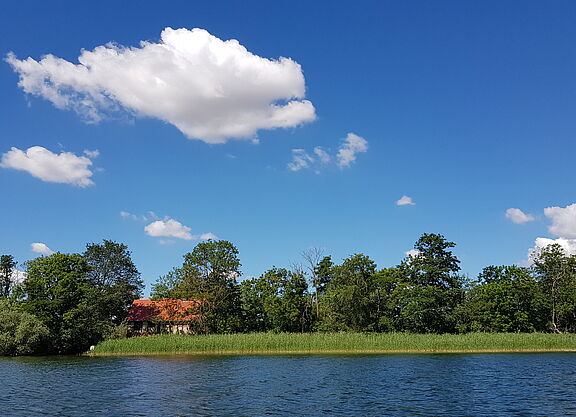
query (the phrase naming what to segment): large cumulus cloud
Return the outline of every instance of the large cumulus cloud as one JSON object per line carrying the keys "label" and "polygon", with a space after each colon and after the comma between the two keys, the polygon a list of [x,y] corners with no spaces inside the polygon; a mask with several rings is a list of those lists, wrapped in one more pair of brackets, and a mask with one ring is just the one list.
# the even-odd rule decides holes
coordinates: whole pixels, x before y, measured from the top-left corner
{"label": "large cumulus cloud", "polygon": [[27,93],[47,99],[59,108],[73,110],[92,122],[98,122],[109,113],[126,110],[136,115],[157,118],[172,124],[188,137],[202,140],[209,143],[222,143],[231,138],[254,138],[258,130],[293,127],[315,119],[315,109],[310,101],[305,100],[305,82],[300,64],[288,58],[268,59],[252,54],[236,40],[222,40],[201,29],[179,29],[165,28],[158,43],[142,42],[139,47],[124,47],[110,43],[90,51],[83,50],[76,64],[49,54],[38,61],[30,57],[22,60],[10,53],[6,60],[20,76],[19,86]]}

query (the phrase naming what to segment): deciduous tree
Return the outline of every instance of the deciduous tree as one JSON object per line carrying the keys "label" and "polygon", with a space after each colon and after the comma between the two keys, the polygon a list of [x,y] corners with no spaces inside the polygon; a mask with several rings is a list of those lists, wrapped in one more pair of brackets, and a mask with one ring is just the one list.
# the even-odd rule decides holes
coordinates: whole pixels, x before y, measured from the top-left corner
{"label": "deciduous tree", "polygon": [[5,298],[9,297],[11,292],[12,287],[14,283],[13,278],[15,272],[15,268],[17,264],[12,255],[0,255],[0,297]]}
{"label": "deciduous tree", "polygon": [[89,268],[87,278],[97,290],[95,294],[94,307],[97,308],[102,320],[106,320],[117,325],[121,323],[126,317],[133,301],[141,296],[144,285],[139,272],[131,258],[131,254],[126,245],[108,240],[104,240],[101,244],[88,244],[83,256]]}
{"label": "deciduous tree", "polygon": [[377,280],[375,276],[376,268],[375,263],[363,254],[356,254],[344,260],[343,264],[332,268],[332,278],[327,286],[326,293],[322,300],[322,309],[323,313],[320,328],[324,330],[337,331],[377,331],[379,322],[378,307]]}
{"label": "deciduous tree", "polygon": [[238,331],[241,325],[240,297],[237,279],[241,274],[240,269],[241,265],[238,255],[238,250],[232,243],[222,240],[211,240],[198,244],[192,251],[184,256],[184,262],[182,266],[173,270],[165,276],[159,279],[153,288],[153,298],[174,297],[200,300],[199,309],[201,329],[207,333],[224,333]]}
{"label": "deciduous tree", "polygon": [[547,297],[550,308],[550,326],[552,331],[557,332],[564,332],[576,330],[576,255],[568,256],[559,244],[553,244],[545,247],[533,255],[534,270],[543,289]]}
{"label": "deciduous tree", "polygon": [[489,332],[530,332],[547,330],[547,309],[544,295],[540,287],[528,268],[513,265],[509,266],[488,266],[479,274],[478,281],[474,283],[467,293],[464,302],[456,308],[458,330],[462,332],[474,331]]}

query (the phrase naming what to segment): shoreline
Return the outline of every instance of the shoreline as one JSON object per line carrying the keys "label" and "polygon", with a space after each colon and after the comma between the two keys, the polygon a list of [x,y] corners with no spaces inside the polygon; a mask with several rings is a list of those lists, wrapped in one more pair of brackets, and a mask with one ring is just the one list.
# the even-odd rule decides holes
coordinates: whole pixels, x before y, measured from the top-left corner
{"label": "shoreline", "polygon": [[180,335],[168,334],[108,340],[97,345],[94,350],[84,353],[85,356],[102,356],[231,355],[358,355],[415,354],[518,353],[576,353],[576,334],[524,333],[489,333],[443,334],[371,333],[251,333],[247,334]]}
{"label": "shoreline", "polygon": [[254,355],[256,356],[279,355],[387,355],[418,354],[495,354],[518,353],[576,353],[576,348],[528,348],[524,349],[520,348],[518,349],[464,349],[460,350],[452,349],[425,349],[421,350],[417,349],[381,350],[312,350],[228,350],[221,351],[219,350],[209,351],[168,351],[146,352],[110,352],[94,353],[88,352],[83,354],[83,356],[96,357],[133,357],[156,356],[246,356]]}

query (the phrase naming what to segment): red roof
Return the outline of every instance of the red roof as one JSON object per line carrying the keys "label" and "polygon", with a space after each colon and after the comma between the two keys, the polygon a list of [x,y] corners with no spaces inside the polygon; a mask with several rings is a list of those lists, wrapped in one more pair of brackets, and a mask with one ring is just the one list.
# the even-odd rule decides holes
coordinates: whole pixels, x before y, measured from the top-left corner
{"label": "red roof", "polygon": [[140,300],[134,300],[127,318],[128,321],[149,321],[155,319],[167,321],[194,320],[199,316],[196,312],[199,302],[196,300],[169,299],[155,300],[144,299]]}

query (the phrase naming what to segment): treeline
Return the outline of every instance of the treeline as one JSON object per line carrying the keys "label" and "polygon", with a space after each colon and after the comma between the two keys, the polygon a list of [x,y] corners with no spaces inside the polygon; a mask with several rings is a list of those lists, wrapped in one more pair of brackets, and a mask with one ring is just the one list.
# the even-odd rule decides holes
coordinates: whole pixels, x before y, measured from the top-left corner
{"label": "treeline", "polygon": [[[241,265],[237,248],[232,243],[222,240],[201,242],[185,256],[182,264],[157,280],[152,289],[152,298],[199,299],[197,333],[280,332],[401,332],[424,333],[508,332],[574,332],[576,328],[576,256],[566,254],[559,245],[551,245],[534,254],[532,267],[508,266],[490,266],[484,269],[474,281],[468,281],[460,272],[460,262],[452,252],[455,244],[436,234],[423,234],[414,246],[415,251],[395,267],[381,269],[365,254],[354,254],[338,264],[319,250],[312,249],[303,253],[303,264],[289,269],[274,267],[255,278],[241,280]],[[126,245],[106,240],[100,244],[90,243],[82,254],[55,254],[30,260],[24,265],[26,279],[14,284],[15,263],[11,255],[0,256],[0,355],[79,353],[106,338],[125,337],[125,319],[133,300],[142,296],[143,283]]]}
{"label": "treeline", "polygon": [[179,298],[204,300],[199,309],[198,333],[343,331],[352,332],[404,332],[427,333],[500,332],[573,332],[576,328],[576,256],[567,256],[559,245],[551,245],[534,254],[532,267],[508,266],[490,266],[484,269],[475,281],[469,282],[460,272],[460,262],[452,252],[454,243],[437,234],[423,234],[414,246],[415,252],[395,267],[381,269],[366,255],[356,254],[347,258],[340,264],[335,264],[330,256],[323,257],[318,249],[304,252],[304,265],[288,269],[274,267],[258,277],[239,282],[240,266],[237,249],[228,241],[210,241],[198,244],[192,252],[185,255],[183,264],[158,280],[151,291],[154,298]]}
{"label": "treeline", "polygon": [[57,253],[28,261],[25,265],[25,279],[16,283],[14,279],[17,264],[11,255],[0,256],[0,285],[1,289],[0,310],[0,355],[55,354],[83,353],[91,346],[106,338],[115,337],[126,317],[133,300],[141,297],[144,286],[138,270],[134,264],[126,245],[104,240],[102,244],[88,244],[83,254],[67,254]]}

